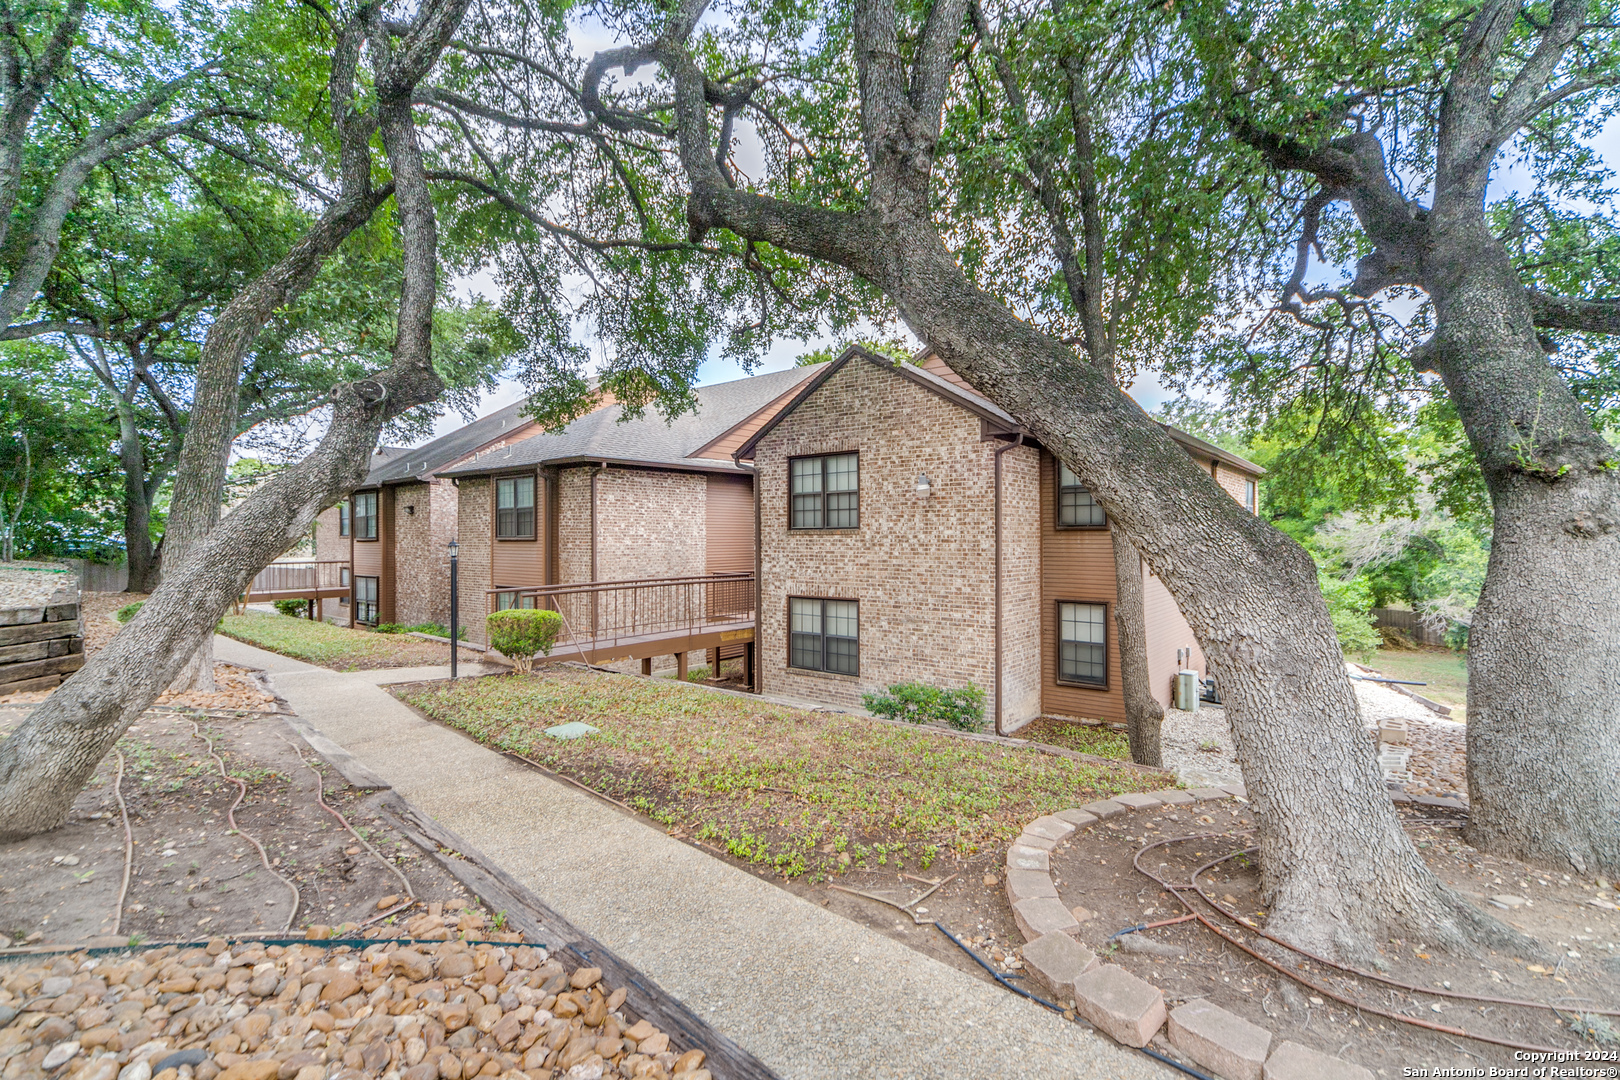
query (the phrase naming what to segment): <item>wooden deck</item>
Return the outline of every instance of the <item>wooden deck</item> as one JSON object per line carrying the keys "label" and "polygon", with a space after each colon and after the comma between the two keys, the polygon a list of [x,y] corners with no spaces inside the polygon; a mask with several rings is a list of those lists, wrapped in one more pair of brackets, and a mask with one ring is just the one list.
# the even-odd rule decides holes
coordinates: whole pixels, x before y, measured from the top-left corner
{"label": "wooden deck", "polygon": [[753,643],[756,630],[755,621],[750,618],[699,628],[688,628],[615,638],[611,641],[585,639],[579,642],[559,641],[550,654],[555,658],[579,658],[588,663],[605,663],[716,649],[722,646]]}

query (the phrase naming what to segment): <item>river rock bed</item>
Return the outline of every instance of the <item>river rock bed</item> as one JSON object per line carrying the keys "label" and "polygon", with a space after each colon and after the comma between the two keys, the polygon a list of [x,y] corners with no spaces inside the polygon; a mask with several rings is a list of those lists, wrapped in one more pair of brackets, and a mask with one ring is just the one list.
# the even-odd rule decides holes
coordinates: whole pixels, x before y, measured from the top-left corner
{"label": "river rock bed", "polygon": [[7,1080],[381,1080],[601,1080],[605,1078],[712,1080],[702,1049],[672,1050],[669,1036],[643,1019],[632,1022],[622,1012],[627,989],[607,987],[595,967],[568,971],[539,945],[454,941],[365,946],[229,944],[221,937],[202,947],[168,947],[112,957],[91,957],[84,953],[17,961],[0,968],[0,1076]]}

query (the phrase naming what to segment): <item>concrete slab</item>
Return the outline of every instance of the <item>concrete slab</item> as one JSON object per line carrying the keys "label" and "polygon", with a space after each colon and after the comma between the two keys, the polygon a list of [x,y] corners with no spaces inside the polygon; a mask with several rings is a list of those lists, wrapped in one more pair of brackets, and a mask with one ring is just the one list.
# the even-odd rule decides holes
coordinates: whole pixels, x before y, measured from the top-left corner
{"label": "concrete slab", "polygon": [[1059,932],[1044,935],[1026,944],[1021,951],[1028,972],[1060,1001],[1067,1001],[1072,995],[1072,984],[1075,979],[1097,966],[1099,961],[1095,954],[1068,934]]}
{"label": "concrete slab", "polygon": [[1166,1009],[1162,993],[1158,988],[1115,965],[1100,965],[1077,978],[1073,985],[1077,1011],[1098,1028],[1121,1043],[1135,1047],[1146,1046],[1166,1020]]}
{"label": "concrete slab", "polygon": [[1166,789],[1150,793],[1165,804],[1175,806],[1192,804],[1198,801],[1191,793],[1177,789]]}
{"label": "concrete slab", "polygon": [[1079,809],[1070,809],[1059,812],[1054,816],[1077,827],[1089,826],[1099,819],[1096,816]]}
{"label": "concrete slab", "polygon": [[[970,1078],[1105,1076],[1122,1080],[1160,1080],[1173,1075],[1152,1060],[1117,1046],[989,982],[951,967],[678,841],[567,784],[551,780],[416,715],[379,686],[435,676],[430,669],[336,673],[216,638],[219,658],[271,670],[273,684],[300,715],[394,786],[399,793],[478,847],[584,931],[600,940],[786,1078],[948,1076]],[[1070,929],[1078,926],[1059,900],[1022,901],[1023,905],[1051,904]]]}
{"label": "concrete slab", "polygon": [[1121,802],[1110,800],[1099,800],[1082,806],[1080,809],[1098,818],[1107,818],[1124,812],[1127,808]]}
{"label": "concrete slab", "polygon": [[1148,793],[1129,793],[1111,797],[1111,801],[1136,809],[1144,809],[1161,805],[1162,801],[1157,795]]}
{"label": "concrete slab", "polygon": [[1009,847],[1006,859],[1007,870],[1023,870],[1047,872],[1050,870],[1050,857],[1046,850],[1016,844]]}

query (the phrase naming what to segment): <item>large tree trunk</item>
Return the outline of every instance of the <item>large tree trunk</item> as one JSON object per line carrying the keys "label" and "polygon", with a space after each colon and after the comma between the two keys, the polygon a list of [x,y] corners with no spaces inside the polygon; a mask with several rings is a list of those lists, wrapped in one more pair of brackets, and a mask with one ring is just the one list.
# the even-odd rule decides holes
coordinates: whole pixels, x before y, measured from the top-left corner
{"label": "large tree trunk", "polygon": [[[193,558],[171,569],[134,619],[0,743],[0,840],[17,839],[56,827],[107,752],[194,655],[197,641],[212,636],[213,626],[259,569],[298,540],[323,508],[363,479],[385,413],[373,394],[362,395],[362,385],[341,387],[333,423],[317,449],[306,459],[269,480],[193,549]],[[399,400],[408,400],[409,386],[397,386]]]}
{"label": "large tree trunk", "polygon": [[1426,359],[1440,373],[1463,421],[1493,500],[1494,531],[1487,575],[1470,631],[1467,754],[1470,807],[1468,842],[1493,853],[1591,872],[1620,872],[1620,650],[1620,477],[1616,451],[1594,432],[1585,414],[1538,344],[1526,294],[1499,241],[1490,235],[1481,217],[1453,229],[1457,240],[1437,248],[1430,262],[1451,272],[1434,272],[1437,330]]}
{"label": "large tree trunk", "polygon": [[1143,566],[1141,558],[1121,529],[1110,522],[1116,581],[1116,600],[1114,611],[1127,730],[1132,760],[1139,764],[1162,768],[1161,728],[1165,710],[1152,695],[1147,652]]}

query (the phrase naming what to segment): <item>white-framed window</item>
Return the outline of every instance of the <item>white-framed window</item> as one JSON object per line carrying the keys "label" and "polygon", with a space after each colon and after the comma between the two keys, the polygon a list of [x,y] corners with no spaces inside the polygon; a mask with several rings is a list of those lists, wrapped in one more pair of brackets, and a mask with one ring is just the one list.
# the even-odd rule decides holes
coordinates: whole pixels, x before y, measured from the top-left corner
{"label": "white-framed window", "polygon": [[1244,498],[1244,506],[1251,513],[1257,513],[1257,482],[1251,479],[1245,481]]}

